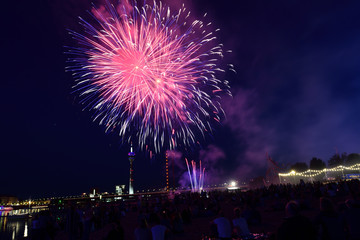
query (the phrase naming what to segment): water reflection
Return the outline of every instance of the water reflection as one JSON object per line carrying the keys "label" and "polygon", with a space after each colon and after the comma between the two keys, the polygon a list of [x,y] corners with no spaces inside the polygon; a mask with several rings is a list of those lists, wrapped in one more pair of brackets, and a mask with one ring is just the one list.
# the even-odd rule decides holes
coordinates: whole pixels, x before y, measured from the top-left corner
{"label": "water reflection", "polygon": [[29,226],[31,226],[31,216],[39,212],[44,210],[48,210],[48,208],[42,208],[40,209],[20,209],[8,211],[0,211],[0,240],[7,239],[17,239],[28,238],[30,233],[29,230]]}
{"label": "water reflection", "polygon": [[28,224],[29,223],[25,222],[24,236],[25,237],[23,238],[28,237]]}
{"label": "water reflection", "polygon": [[20,239],[23,237],[28,237],[28,229],[27,225],[31,223],[31,219],[8,219],[8,217],[3,217],[1,218],[5,218],[5,224],[4,224],[2,229],[0,232],[0,239]]}
{"label": "water reflection", "polygon": [[6,226],[7,218],[4,217],[0,217],[0,232],[1,232],[5,231]]}

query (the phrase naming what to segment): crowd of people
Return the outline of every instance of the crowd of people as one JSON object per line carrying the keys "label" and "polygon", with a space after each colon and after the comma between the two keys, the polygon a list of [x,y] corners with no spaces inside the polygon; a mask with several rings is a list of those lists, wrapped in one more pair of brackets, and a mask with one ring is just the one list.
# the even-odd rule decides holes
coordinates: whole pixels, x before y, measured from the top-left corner
{"label": "crowd of people", "polygon": [[79,204],[69,201],[65,207],[52,206],[49,211],[43,211],[33,218],[31,235],[33,239],[131,239],[142,240],[189,239],[276,239],[281,240],[288,239],[355,240],[360,239],[360,181],[356,180],[325,183],[318,182],[306,183],[273,185],[246,191],[237,190],[213,191],[198,193],[189,192],[155,195],[148,197],[139,195],[127,201],[109,202],[86,202]]}

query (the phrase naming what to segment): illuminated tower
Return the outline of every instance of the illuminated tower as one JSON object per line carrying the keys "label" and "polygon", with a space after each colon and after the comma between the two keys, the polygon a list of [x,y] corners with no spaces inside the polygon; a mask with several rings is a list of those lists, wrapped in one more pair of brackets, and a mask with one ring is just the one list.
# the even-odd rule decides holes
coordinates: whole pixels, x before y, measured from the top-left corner
{"label": "illuminated tower", "polygon": [[133,162],[135,159],[135,152],[134,154],[132,143],[131,144],[131,148],[129,153],[128,153],[130,165],[130,172],[129,176],[130,174],[129,189],[129,194],[134,194],[133,181],[134,183],[133,174]]}
{"label": "illuminated tower", "polygon": [[169,168],[168,161],[168,151],[166,151],[166,191],[169,191],[169,171],[168,166]]}

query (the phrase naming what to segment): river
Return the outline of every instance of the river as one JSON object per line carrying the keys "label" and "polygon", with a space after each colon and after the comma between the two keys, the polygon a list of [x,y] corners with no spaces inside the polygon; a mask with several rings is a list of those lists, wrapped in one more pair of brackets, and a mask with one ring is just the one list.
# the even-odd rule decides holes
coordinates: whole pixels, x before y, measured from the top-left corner
{"label": "river", "polygon": [[38,209],[20,209],[8,211],[0,211],[0,240],[9,240],[24,239],[28,239],[31,232],[31,226],[32,220],[31,215],[35,214],[43,210],[47,210],[47,208],[42,208]]}

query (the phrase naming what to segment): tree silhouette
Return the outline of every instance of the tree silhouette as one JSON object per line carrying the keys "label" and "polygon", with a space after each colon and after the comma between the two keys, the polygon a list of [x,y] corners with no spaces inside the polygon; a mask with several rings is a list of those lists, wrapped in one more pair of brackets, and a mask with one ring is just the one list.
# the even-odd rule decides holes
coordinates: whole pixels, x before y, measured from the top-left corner
{"label": "tree silhouette", "polygon": [[347,158],[347,154],[346,153],[342,153],[341,156],[338,154],[334,154],[328,161],[328,166],[331,167],[335,167],[340,165],[344,165],[345,162]]}
{"label": "tree silhouette", "polygon": [[355,165],[353,164],[360,163],[360,154],[356,153],[352,153],[348,155],[346,160],[345,163],[348,166]]}
{"label": "tree silhouette", "polygon": [[325,168],[326,168],[326,163],[322,160],[318,158],[314,157],[313,157],[310,162],[310,169],[315,170],[321,170]]}
{"label": "tree silhouette", "polygon": [[308,165],[304,162],[297,162],[290,167],[292,171],[293,170],[297,172],[302,172],[308,170]]}

